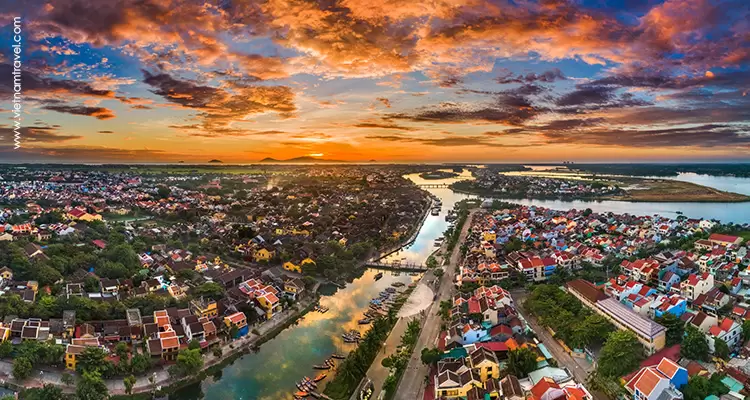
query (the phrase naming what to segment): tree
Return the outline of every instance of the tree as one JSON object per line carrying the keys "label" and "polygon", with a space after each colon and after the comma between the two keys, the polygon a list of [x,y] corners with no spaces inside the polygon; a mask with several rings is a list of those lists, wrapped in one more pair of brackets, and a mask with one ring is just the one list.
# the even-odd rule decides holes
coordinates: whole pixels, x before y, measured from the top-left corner
{"label": "tree", "polygon": [[727,343],[723,339],[719,338],[715,338],[714,343],[714,354],[715,356],[724,360],[729,360],[730,356],[730,350]]}
{"label": "tree", "polygon": [[6,340],[1,343],[0,344],[0,358],[4,358],[8,357],[12,354],[13,350],[13,346],[9,340]]}
{"label": "tree", "polygon": [[73,377],[70,373],[64,372],[61,375],[61,381],[64,385],[69,386],[70,386],[75,383],[75,381]]}
{"label": "tree", "polygon": [[101,369],[106,362],[106,354],[103,349],[96,347],[86,347],[77,357],[76,369],[80,372],[86,372],[95,371],[101,374]]}
{"label": "tree", "polygon": [[229,335],[230,339],[233,339],[237,337],[239,333],[239,329],[236,324],[231,324],[229,332]]}
{"label": "tree", "polygon": [[171,193],[171,191],[167,186],[162,185],[158,186],[157,191],[158,197],[163,199],[169,197]]}
{"label": "tree", "polygon": [[603,377],[617,377],[625,375],[638,367],[643,355],[643,347],[637,339],[634,334],[629,331],[618,330],[610,334],[600,353],[597,370]]}
{"label": "tree", "polygon": [[142,373],[148,370],[151,366],[151,361],[149,357],[144,354],[138,354],[134,355],[131,360],[131,371],[136,374]]}
{"label": "tree", "polygon": [[76,391],[77,400],[106,400],[109,396],[107,387],[99,372],[97,371],[86,371],[78,381]]}
{"label": "tree", "polygon": [[714,373],[709,380],[704,376],[699,375],[689,378],[688,384],[681,388],[685,400],[702,400],[712,394],[717,396],[717,397],[728,393],[729,389],[721,382],[723,375],[719,373]]}
{"label": "tree", "polygon": [[656,322],[662,325],[667,328],[666,333],[666,346],[671,346],[682,342],[685,330],[685,325],[683,321],[672,313],[666,313],[661,317],[656,318]]}
{"label": "tree", "polygon": [[33,367],[31,362],[28,358],[24,357],[16,357],[13,363],[12,371],[13,377],[19,380],[24,380],[30,376],[32,372]]}
{"label": "tree", "polygon": [[743,342],[747,342],[750,338],[750,320],[745,320],[742,325],[742,334]]}
{"label": "tree", "polygon": [[136,382],[136,380],[135,376],[131,375],[129,375],[123,379],[123,382],[125,387],[125,391],[129,396],[132,392],[132,390]]}
{"label": "tree", "polygon": [[197,349],[184,349],[178,354],[177,361],[176,365],[179,371],[184,375],[190,375],[199,372],[203,366],[203,359],[199,350]]}
{"label": "tree", "polygon": [[124,342],[118,342],[116,346],[115,347],[115,354],[119,357],[120,361],[123,361],[128,359],[128,355],[129,351],[128,345]]}
{"label": "tree", "polygon": [[531,350],[527,348],[518,348],[520,349],[513,350],[508,353],[508,363],[507,368],[509,373],[520,378],[526,377],[531,372],[537,369],[537,355]]}
{"label": "tree", "polygon": [[207,282],[191,290],[194,297],[203,297],[212,299],[216,300],[220,299],[223,295],[224,291],[223,287],[217,283],[213,282]]}
{"label": "tree", "polygon": [[200,341],[196,339],[194,339],[190,341],[188,345],[188,348],[192,350],[196,349],[200,350]]}
{"label": "tree", "polygon": [[33,388],[27,389],[23,391],[23,398],[26,400],[62,400],[66,398],[61,388],[59,388],[51,384],[46,384],[41,388]]}
{"label": "tree", "polygon": [[691,325],[688,325],[686,329],[686,335],[682,342],[681,348],[680,352],[681,356],[689,359],[707,361],[709,358],[709,347],[708,342],[704,334],[699,330]]}
{"label": "tree", "polygon": [[435,348],[429,349],[431,348],[423,348],[421,352],[421,360],[425,365],[429,365],[436,364],[440,359],[442,353],[439,349]]}

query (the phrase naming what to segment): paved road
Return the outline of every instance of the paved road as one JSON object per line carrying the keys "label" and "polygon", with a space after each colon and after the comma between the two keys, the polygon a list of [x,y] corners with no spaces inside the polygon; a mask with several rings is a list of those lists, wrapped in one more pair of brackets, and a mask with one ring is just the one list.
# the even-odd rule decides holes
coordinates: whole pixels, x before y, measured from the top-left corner
{"label": "paved road", "polygon": [[404,334],[410,321],[416,318],[420,318],[419,314],[412,317],[399,318],[396,324],[390,333],[383,347],[374,360],[367,372],[367,377],[372,381],[374,386],[373,399],[377,399],[382,389],[384,383],[391,370],[382,366],[382,360],[387,357],[394,354],[401,342],[401,338]]}
{"label": "paved road", "polygon": [[[558,341],[554,339],[548,330],[539,324],[536,318],[524,309],[523,304],[528,294],[524,289],[517,289],[510,292],[513,298],[517,309],[524,317],[529,324],[539,340],[544,343],[546,347],[557,361],[559,366],[567,368],[573,375],[576,382],[586,384],[588,377],[594,370],[593,364],[585,360],[573,357],[562,347]],[[593,397],[597,400],[609,400],[603,393],[591,391]]]}
{"label": "paved road", "polygon": [[[397,400],[412,400],[421,399],[424,392],[425,378],[430,371],[421,361],[421,350],[426,347],[435,347],[440,331],[441,319],[438,314],[440,301],[451,299],[456,266],[459,262],[460,248],[468,233],[473,216],[476,211],[472,211],[462,229],[461,234],[451,256],[449,264],[443,267],[444,273],[437,292],[438,298],[426,311],[426,319],[424,323],[418,340],[406,370],[403,376],[395,398]],[[428,270],[423,279],[434,280],[433,270]]]}

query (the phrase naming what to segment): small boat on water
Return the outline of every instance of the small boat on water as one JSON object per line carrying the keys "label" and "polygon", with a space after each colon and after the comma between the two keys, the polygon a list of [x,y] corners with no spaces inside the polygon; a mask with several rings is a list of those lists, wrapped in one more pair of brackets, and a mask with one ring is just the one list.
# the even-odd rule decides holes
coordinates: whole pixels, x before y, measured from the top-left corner
{"label": "small boat on water", "polygon": [[377,280],[381,279],[383,277],[383,273],[381,272],[380,272],[375,275],[374,279]]}
{"label": "small boat on water", "polygon": [[344,355],[336,354],[332,354],[331,357],[337,359],[344,359],[347,357]]}
{"label": "small boat on water", "polygon": [[331,366],[329,365],[313,365],[314,370],[315,369],[322,370],[327,370],[331,369]]}
{"label": "small boat on water", "polygon": [[405,285],[404,283],[400,282],[395,282],[391,284],[391,286],[396,287],[401,287]]}
{"label": "small boat on water", "polygon": [[440,212],[440,208],[433,208],[431,211],[431,215],[434,216],[438,216]]}
{"label": "small boat on water", "polygon": [[327,377],[327,373],[321,373],[315,377],[313,381],[316,382],[318,382],[326,378]]}
{"label": "small boat on water", "polygon": [[363,318],[358,321],[358,324],[362,325],[366,325],[371,323],[373,321],[369,318]]}
{"label": "small boat on water", "polygon": [[294,394],[294,395],[300,398],[304,398],[308,396],[309,394],[309,392],[305,391],[299,391]]}

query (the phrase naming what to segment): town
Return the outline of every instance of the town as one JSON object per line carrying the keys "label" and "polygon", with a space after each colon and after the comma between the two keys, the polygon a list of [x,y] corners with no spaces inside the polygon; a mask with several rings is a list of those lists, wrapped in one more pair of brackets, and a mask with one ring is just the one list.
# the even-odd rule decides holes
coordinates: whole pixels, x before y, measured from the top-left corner
{"label": "town", "polygon": [[443,328],[434,348],[424,347],[420,361],[431,366],[425,398],[601,399],[605,398],[672,399],[744,398],[744,390],[750,382],[750,368],[745,357],[750,351],[750,306],[747,302],[750,257],[744,238],[723,232],[739,229],[747,237],[747,226],[727,226],[708,220],[594,213],[590,210],[557,211],[538,207],[529,207],[487,200],[473,214],[462,251],[464,256],[455,271],[453,296],[439,305]]}
{"label": "town", "polygon": [[[173,168],[146,173],[126,168],[6,168],[1,173],[0,256],[0,375],[25,398],[54,398],[70,394],[86,399],[133,395],[161,396],[199,382],[205,374],[258,349],[288,327],[318,316],[335,317],[321,287],[348,288],[369,264],[392,268],[385,289],[373,289],[370,306],[351,315],[359,329],[340,329],[344,344],[310,367],[324,371],[289,384],[290,396],[342,399],[354,395],[392,399],[543,399],[600,400],[623,397],[704,400],[712,395],[740,398],[750,375],[744,354],[750,354],[750,288],[748,226],[706,219],[605,213],[585,209],[557,210],[493,200],[466,199],[454,204],[444,219],[452,222],[425,265],[403,265],[411,271],[400,280],[399,263],[383,264],[376,260],[412,244],[426,218],[443,219],[440,199],[403,177],[430,169],[411,166],[284,166],[231,174],[219,168],[202,171]],[[548,178],[522,177],[534,187],[547,187]],[[377,282],[383,274],[366,274]],[[413,310],[401,318],[400,308]]]}

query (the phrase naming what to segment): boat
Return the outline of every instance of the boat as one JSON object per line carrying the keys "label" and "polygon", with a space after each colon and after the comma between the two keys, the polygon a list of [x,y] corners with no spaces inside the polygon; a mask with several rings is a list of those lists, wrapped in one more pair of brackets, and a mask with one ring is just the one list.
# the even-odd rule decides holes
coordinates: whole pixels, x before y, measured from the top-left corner
{"label": "boat", "polygon": [[321,396],[322,395],[314,391],[313,391],[309,393],[311,394],[309,395],[313,395],[311,396],[315,398],[320,398]]}
{"label": "boat", "polygon": [[301,398],[307,397],[309,394],[309,392],[305,391],[299,391],[295,393],[295,396],[297,396]]}
{"label": "boat", "polygon": [[369,318],[363,318],[365,319],[360,319],[358,322],[358,324],[362,325],[366,325],[371,323],[373,321]]}
{"label": "boat", "polygon": [[434,216],[438,216],[440,212],[440,209],[439,208],[435,208],[431,210],[431,215]]}
{"label": "boat", "polygon": [[405,285],[404,283],[400,282],[395,282],[391,284],[391,286],[396,287],[401,287]]}
{"label": "boat", "polygon": [[332,354],[331,357],[337,359],[345,359],[346,357],[346,356],[338,354]]}
{"label": "boat", "polygon": [[318,382],[326,378],[327,377],[327,373],[321,373],[315,377],[313,381],[316,382]]}
{"label": "boat", "polygon": [[330,365],[313,365],[313,368],[316,369],[323,370],[327,370],[331,369]]}
{"label": "boat", "polygon": [[314,388],[317,388],[317,384],[310,378],[308,377],[304,377],[304,380],[306,384]]}
{"label": "boat", "polygon": [[383,273],[381,272],[380,272],[375,275],[374,279],[377,280],[381,279],[383,277]]}

